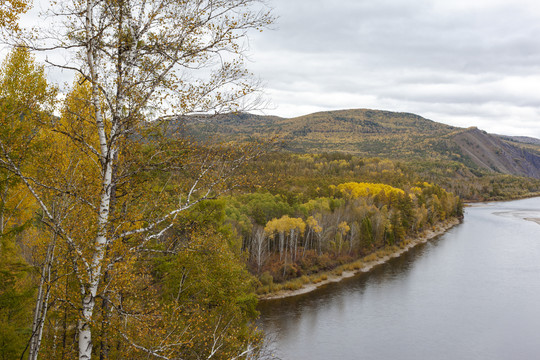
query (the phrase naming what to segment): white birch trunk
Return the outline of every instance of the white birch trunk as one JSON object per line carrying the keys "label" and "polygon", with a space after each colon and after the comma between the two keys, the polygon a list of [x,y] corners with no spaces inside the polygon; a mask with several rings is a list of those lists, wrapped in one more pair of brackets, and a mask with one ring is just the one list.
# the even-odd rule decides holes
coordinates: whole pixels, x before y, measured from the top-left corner
{"label": "white birch trunk", "polygon": [[290,233],[291,241],[291,260],[293,263],[296,259],[297,255],[297,236],[295,230],[296,229],[292,229]]}
{"label": "white birch trunk", "polygon": [[[92,331],[90,326],[96,301],[96,296],[102,275],[102,263],[105,256],[105,252],[107,243],[107,230],[109,218],[112,183],[113,162],[115,151],[112,147],[112,143],[108,145],[104,121],[100,108],[99,90],[97,85],[98,77],[94,55],[95,50],[93,43],[94,35],[92,30],[93,20],[93,9],[95,0],[87,0],[86,19],[86,37],[88,42],[86,50],[87,62],[89,68],[92,84],[92,101],[95,113],[95,117],[100,145],[100,152],[102,171],[102,177],[101,194],[98,218],[98,233],[95,240],[93,257],[88,275],[88,286],[81,285],[82,299],[82,306],[81,317],[78,324],[79,336],[79,360],[87,360],[91,359],[92,349]],[[111,131],[111,139],[114,135],[115,127],[113,123],[113,128]]]}
{"label": "white birch trunk", "polygon": [[105,252],[107,243],[107,236],[106,234],[110,209],[110,194],[112,186],[112,160],[115,156],[105,157],[105,169],[102,187],[102,193],[100,203],[100,209],[98,217],[98,234],[95,240],[94,250],[94,254],[91,265],[91,270],[89,276],[89,283],[87,288],[83,288],[82,312],[82,316],[79,322],[79,359],[91,359],[92,343],[92,337],[90,325],[95,304],[95,299],[102,275],[102,263],[105,256]]}
{"label": "white birch trunk", "polygon": [[317,233],[316,236],[317,236],[318,248],[318,254],[319,256],[322,255],[322,243],[321,245],[322,239],[322,235],[321,233]]}
{"label": "white birch trunk", "polygon": [[[107,243],[107,227],[109,218],[112,182],[112,160],[115,156],[109,156],[105,154],[104,159],[105,165],[98,219],[98,234],[95,240],[94,249],[94,255],[92,260],[88,287],[84,289],[82,304],[82,316],[79,322],[79,359],[84,360],[91,359],[92,345],[92,337],[90,325],[95,304],[95,299],[102,275],[102,263],[105,256],[105,252]],[[104,127],[99,130],[104,133]]]}
{"label": "white birch trunk", "polygon": [[254,239],[255,255],[257,266],[257,272],[259,275],[265,255],[265,242],[266,236],[263,229],[261,228],[257,228],[254,235]]}
{"label": "white birch trunk", "polygon": [[285,240],[284,239],[284,232],[280,231],[279,234],[279,244],[280,256],[280,260],[282,260],[284,245]]}
{"label": "white birch trunk", "polygon": [[50,296],[49,285],[51,278],[52,265],[54,258],[55,243],[49,245],[47,252],[46,259],[42,269],[40,283],[36,303],[32,328],[32,336],[30,342],[28,360],[37,360],[41,345],[43,330],[48,309],[48,304]]}

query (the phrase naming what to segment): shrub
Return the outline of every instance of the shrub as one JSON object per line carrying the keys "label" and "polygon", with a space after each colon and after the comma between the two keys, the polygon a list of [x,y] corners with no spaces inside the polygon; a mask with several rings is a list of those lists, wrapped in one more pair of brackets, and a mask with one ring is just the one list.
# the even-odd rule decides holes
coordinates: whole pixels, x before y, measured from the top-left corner
{"label": "shrub", "polygon": [[267,271],[260,276],[260,282],[261,282],[263,286],[267,286],[270,287],[273,283],[273,276]]}

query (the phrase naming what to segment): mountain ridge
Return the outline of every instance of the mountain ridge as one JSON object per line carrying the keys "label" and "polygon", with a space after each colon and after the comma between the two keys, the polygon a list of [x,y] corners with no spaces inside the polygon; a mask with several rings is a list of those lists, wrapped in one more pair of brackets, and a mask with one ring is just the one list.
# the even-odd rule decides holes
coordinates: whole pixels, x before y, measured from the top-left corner
{"label": "mountain ridge", "polygon": [[440,123],[412,113],[365,109],[350,109],[318,112],[291,118],[243,113],[222,115],[207,117],[203,120],[192,117],[182,118],[191,133],[200,137],[211,135],[220,137],[226,140],[239,140],[257,137],[277,136],[281,141],[283,150],[301,153],[342,152],[368,157],[381,157],[401,161],[427,161],[449,164],[460,164],[470,171],[483,171],[529,177],[540,179],[540,139],[490,134],[475,127],[461,128]]}

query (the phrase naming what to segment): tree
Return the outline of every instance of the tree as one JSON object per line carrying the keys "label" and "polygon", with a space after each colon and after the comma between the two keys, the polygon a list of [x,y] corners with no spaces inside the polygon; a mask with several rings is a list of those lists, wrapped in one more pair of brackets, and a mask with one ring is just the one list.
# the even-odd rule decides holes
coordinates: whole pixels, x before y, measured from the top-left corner
{"label": "tree", "polygon": [[24,348],[27,336],[28,329],[30,324],[28,320],[31,316],[31,305],[34,292],[34,288],[29,274],[31,269],[17,251],[12,237],[4,233],[0,234],[0,348],[0,359],[11,359],[18,358]]}
{"label": "tree", "polygon": [[266,224],[264,231],[268,236],[273,236],[277,232],[279,239],[280,261],[283,256],[284,262],[283,271],[284,277],[286,272],[288,259],[287,253],[289,253],[291,262],[295,261],[297,256],[298,236],[304,234],[306,223],[300,218],[292,218],[287,215],[285,215],[278,219],[273,219]]}
{"label": "tree", "polygon": [[[0,236],[1,244],[0,249],[0,268],[8,272],[2,271],[6,286],[2,291],[7,311],[9,303],[19,307],[18,312],[24,314],[29,320],[28,301],[33,295],[33,284],[30,280],[31,266],[36,265],[31,259],[23,259],[16,243],[26,225],[33,220],[37,206],[18,174],[8,170],[16,168],[33,177],[37,172],[36,164],[40,163],[41,154],[45,151],[41,136],[39,123],[53,107],[56,90],[47,84],[43,67],[36,65],[32,57],[25,48],[16,48],[9,54],[0,70]],[[33,323],[19,323],[19,326],[32,326],[30,353],[33,354],[34,346],[40,337],[44,317],[36,316]],[[45,280],[47,273],[45,270],[39,280],[37,308],[46,313],[46,304],[44,300],[47,296]],[[16,331],[7,331],[13,335],[27,334],[20,329]],[[35,233],[35,238],[40,238],[41,234]],[[20,294],[26,294],[27,298],[22,298]],[[52,247],[48,253],[52,256]],[[12,346],[17,341],[10,341]],[[43,271],[48,268],[44,264]],[[9,156],[10,163],[6,162]],[[6,329],[7,325],[1,327]]]}
{"label": "tree", "polygon": [[[306,221],[306,224],[308,228],[307,240],[308,242],[313,239],[312,238],[314,235],[317,239],[317,247],[318,253],[320,256],[322,252],[321,247],[321,235],[323,228],[319,225],[318,221],[315,217],[311,216],[309,216]],[[305,245],[304,250],[309,246]],[[316,217],[320,218],[320,214]]]}
{"label": "tree", "polygon": [[[256,300],[255,295],[241,290],[250,287],[250,278],[245,267],[236,257],[219,234],[206,230],[201,233],[195,233],[189,246],[174,256],[168,255],[156,257],[157,267],[154,273],[155,283],[161,287],[160,295],[163,305],[161,311],[169,316],[160,316],[165,326],[159,328],[150,322],[144,325],[145,333],[141,338],[150,346],[156,346],[151,339],[158,336],[165,329],[169,335],[177,337],[176,347],[183,347],[186,351],[182,352],[182,359],[199,359],[203,358],[232,359],[239,355],[235,352],[239,347],[247,349],[254,340],[243,328],[234,324],[244,323],[254,318]],[[174,347],[167,342],[163,342],[165,352],[174,353]],[[142,331],[136,327],[131,327],[131,332]],[[206,251],[193,251],[200,246]],[[184,331],[192,327],[198,331]],[[175,331],[178,327],[183,331]],[[245,346],[237,346],[244,342]]]}
{"label": "tree", "polygon": [[268,255],[266,249],[266,236],[263,227],[258,225],[254,227],[252,237],[253,238],[250,244],[250,250],[249,252],[252,258],[254,258],[257,268],[257,274],[260,274],[260,270]]}
{"label": "tree", "polygon": [[31,2],[24,0],[4,0],[0,5],[0,29],[4,28],[10,30],[18,30],[18,25],[17,23],[19,15],[26,12],[30,7]]}
{"label": "tree", "polygon": [[[123,265],[169,231],[180,214],[205,199],[215,196],[232,184],[225,183],[245,161],[258,154],[256,148],[245,148],[223,153],[220,148],[194,145],[185,139],[172,143],[163,135],[172,136],[157,125],[180,115],[198,112],[229,112],[248,106],[247,96],[255,93],[257,88],[242,64],[243,40],[250,29],[260,29],[272,22],[272,16],[255,0],[155,0],[75,0],[57,3],[54,15],[65,20],[56,29],[56,43],[34,43],[27,39],[24,46],[40,50],[62,49],[72,55],[68,63],[56,65],[79,74],[79,85],[88,87],[87,98],[80,96],[75,106],[66,101],[63,121],[51,121],[44,126],[67,141],[73,153],[82,158],[81,163],[67,161],[68,169],[60,169],[53,163],[50,168],[60,171],[60,176],[34,181],[14,159],[7,149],[2,154],[3,165],[19,177],[35,198],[50,229],[66,244],[79,290],[78,311],[78,355],[80,359],[91,359],[97,299],[103,296]],[[69,198],[70,206],[61,218],[56,215],[51,200],[54,195]],[[137,344],[130,344],[154,357],[167,358],[161,354]],[[157,183],[148,180],[152,174],[157,174]],[[175,172],[168,175],[159,174],[174,168]]]}

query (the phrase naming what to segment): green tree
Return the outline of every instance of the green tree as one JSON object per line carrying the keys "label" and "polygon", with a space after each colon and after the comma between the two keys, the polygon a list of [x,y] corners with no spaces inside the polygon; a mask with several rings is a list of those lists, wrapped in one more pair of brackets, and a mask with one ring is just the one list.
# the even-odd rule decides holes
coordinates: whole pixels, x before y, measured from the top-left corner
{"label": "green tree", "polygon": [[5,234],[0,234],[0,345],[0,358],[5,360],[19,358],[23,352],[29,336],[31,325],[30,319],[31,319],[34,290],[34,286],[30,276],[31,269],[28,265],[21,257],[14,243],[14,236],[9,236]]}

